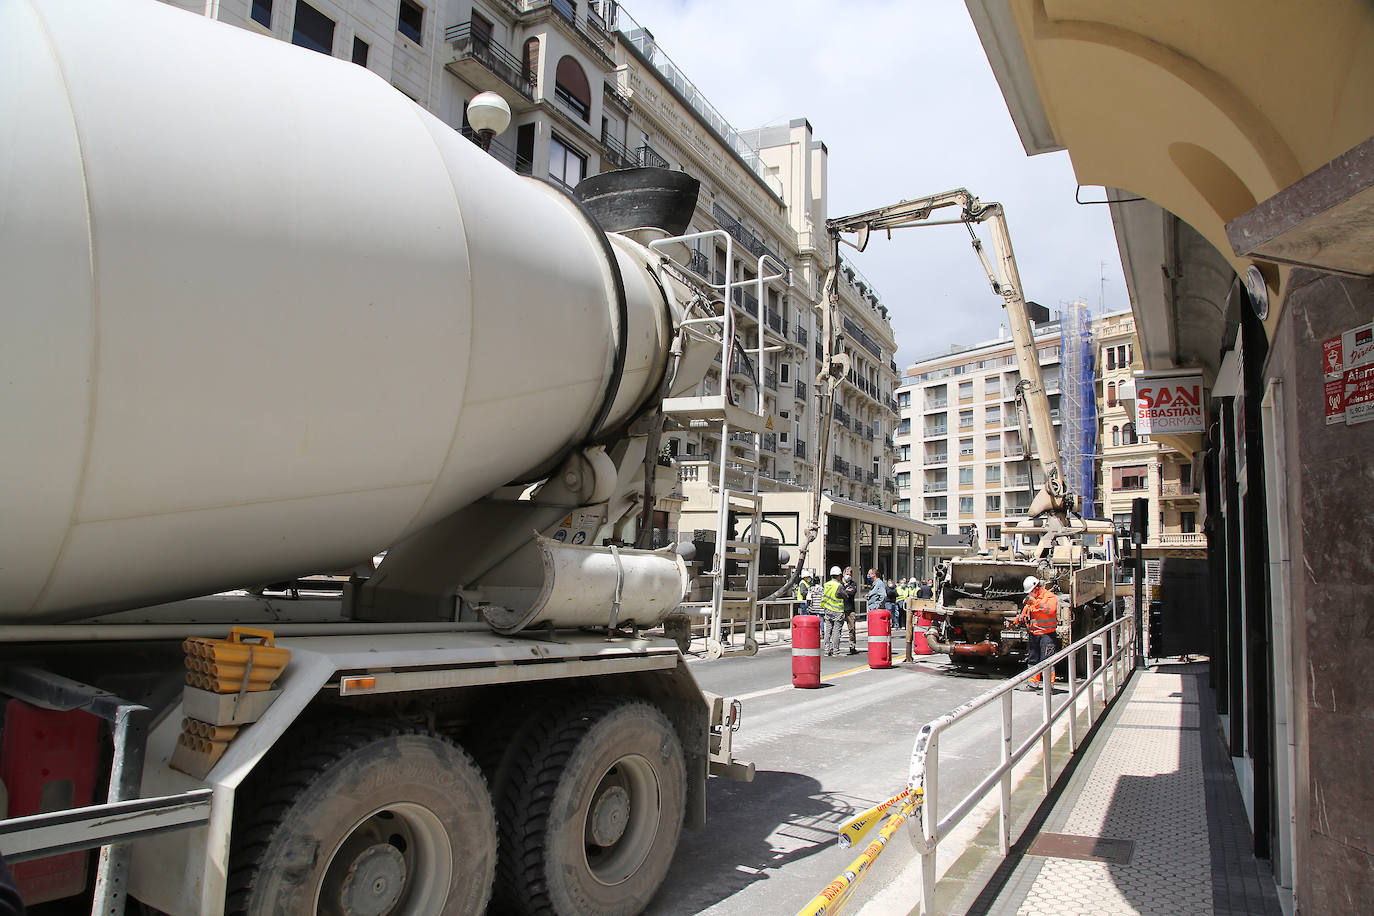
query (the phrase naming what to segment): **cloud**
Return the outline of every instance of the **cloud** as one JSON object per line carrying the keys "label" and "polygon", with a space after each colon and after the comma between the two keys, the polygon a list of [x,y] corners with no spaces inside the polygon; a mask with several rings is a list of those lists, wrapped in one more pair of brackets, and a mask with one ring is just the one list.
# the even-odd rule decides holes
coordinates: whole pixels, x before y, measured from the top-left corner
{"label": "cloud", "polygon": [[[1052,308],[1081,297],[1097,310],[1102,290],[1108,311],[1129,307],[1107,207],[1075,204],[1076,182],[1066,152],[1027,158],[963,2],[952,0],[829,0],[631,0],[622,7],[643,25],[726,119],[741,129],[806,117],[829,150],[829,215],[836,216],[962,187],[983,199],[1003,202],[1027,297]],[[900,230],[890,240],[876,236],[864,254],[849,253],[892,312],[900,367],[959,343],[972,343],[995,336],[1002,311],[961,226]],[[1101,188],[1084,189],[1083,199],[1101,199]]]}

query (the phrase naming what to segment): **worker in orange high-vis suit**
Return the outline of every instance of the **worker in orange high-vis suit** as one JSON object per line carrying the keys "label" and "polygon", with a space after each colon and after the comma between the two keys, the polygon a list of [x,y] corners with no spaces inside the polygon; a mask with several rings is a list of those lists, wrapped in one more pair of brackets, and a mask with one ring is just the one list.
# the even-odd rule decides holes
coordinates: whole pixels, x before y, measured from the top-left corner
{"label": "worker in orange high-vis suit", "polygon": [[[1027,595],[1021,611],[1013,621],[1013,625],[1025,625],[1028,631],[1028,666],[1033,666],[1055,654],[1059,649],[1057,637],[1059,597],[1044,586],[1044,581],[1034,576],[1027,576],[1022,584]],[[1029,679],[1024,689],[1035,690],[1040,686],[1040,675],[1036,674]],[[1049,672],[1049,685],[1054,684],[1054,674],[1052,668]]]}

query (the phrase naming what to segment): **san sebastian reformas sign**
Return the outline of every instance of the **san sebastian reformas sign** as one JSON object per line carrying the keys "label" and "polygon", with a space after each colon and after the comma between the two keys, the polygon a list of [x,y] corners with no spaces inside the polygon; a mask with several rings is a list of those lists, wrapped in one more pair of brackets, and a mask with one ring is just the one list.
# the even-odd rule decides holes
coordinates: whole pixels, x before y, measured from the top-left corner
{"label": "san sebastian reformas sign", "polygon": [[1202,381],[1201,376],[1180,376],[1156,377],[1142,376],[1135,379],[1136,432],[1140,435],[1161,435],[1204,432],[1205,428]]}

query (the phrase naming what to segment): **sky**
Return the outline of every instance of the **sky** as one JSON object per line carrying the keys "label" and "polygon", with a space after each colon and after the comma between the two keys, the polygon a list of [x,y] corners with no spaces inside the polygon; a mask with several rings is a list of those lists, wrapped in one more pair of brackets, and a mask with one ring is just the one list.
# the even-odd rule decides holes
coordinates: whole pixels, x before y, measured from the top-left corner
{"label": "sky", "polygon": [[[1080,298],[1096,313],[1130,308],[1107,206],[1076,204],[1076,183],[1067,151],[1027,157],[963,0],[626,0],[622,4],[735,128],[742,130],[806,117],[829,152],[829,216],[834,217],[964,187],[982,200],[1003,202],[1026,297],[1053,310]],[[841,252],[870,280],[890,312],[898,346],[897,363],[901,371],[918,359],[996,337],[1002,318],[1001,297],[993,293],[962,226],[945,226],[895,231],[891,240],[876,233],[863,254],[844,247]],[[1103,200],[1102,187],[1083,187],[1082,200]],[[990,250],[987,230],[979,233]]]}

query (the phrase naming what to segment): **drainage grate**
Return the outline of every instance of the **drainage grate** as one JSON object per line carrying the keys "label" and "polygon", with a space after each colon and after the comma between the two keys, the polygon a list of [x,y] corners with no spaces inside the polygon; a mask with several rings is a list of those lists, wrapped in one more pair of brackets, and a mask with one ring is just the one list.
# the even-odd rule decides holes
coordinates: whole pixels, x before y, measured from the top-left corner
{"label": "drainage grate", "polygon": [[1113,864],[1126,865],[1130,863],[1134,848],[1134,841],[1113,838],[1049,833],[1039,833],[1027,851],[1028,855],[1102,862]]}

